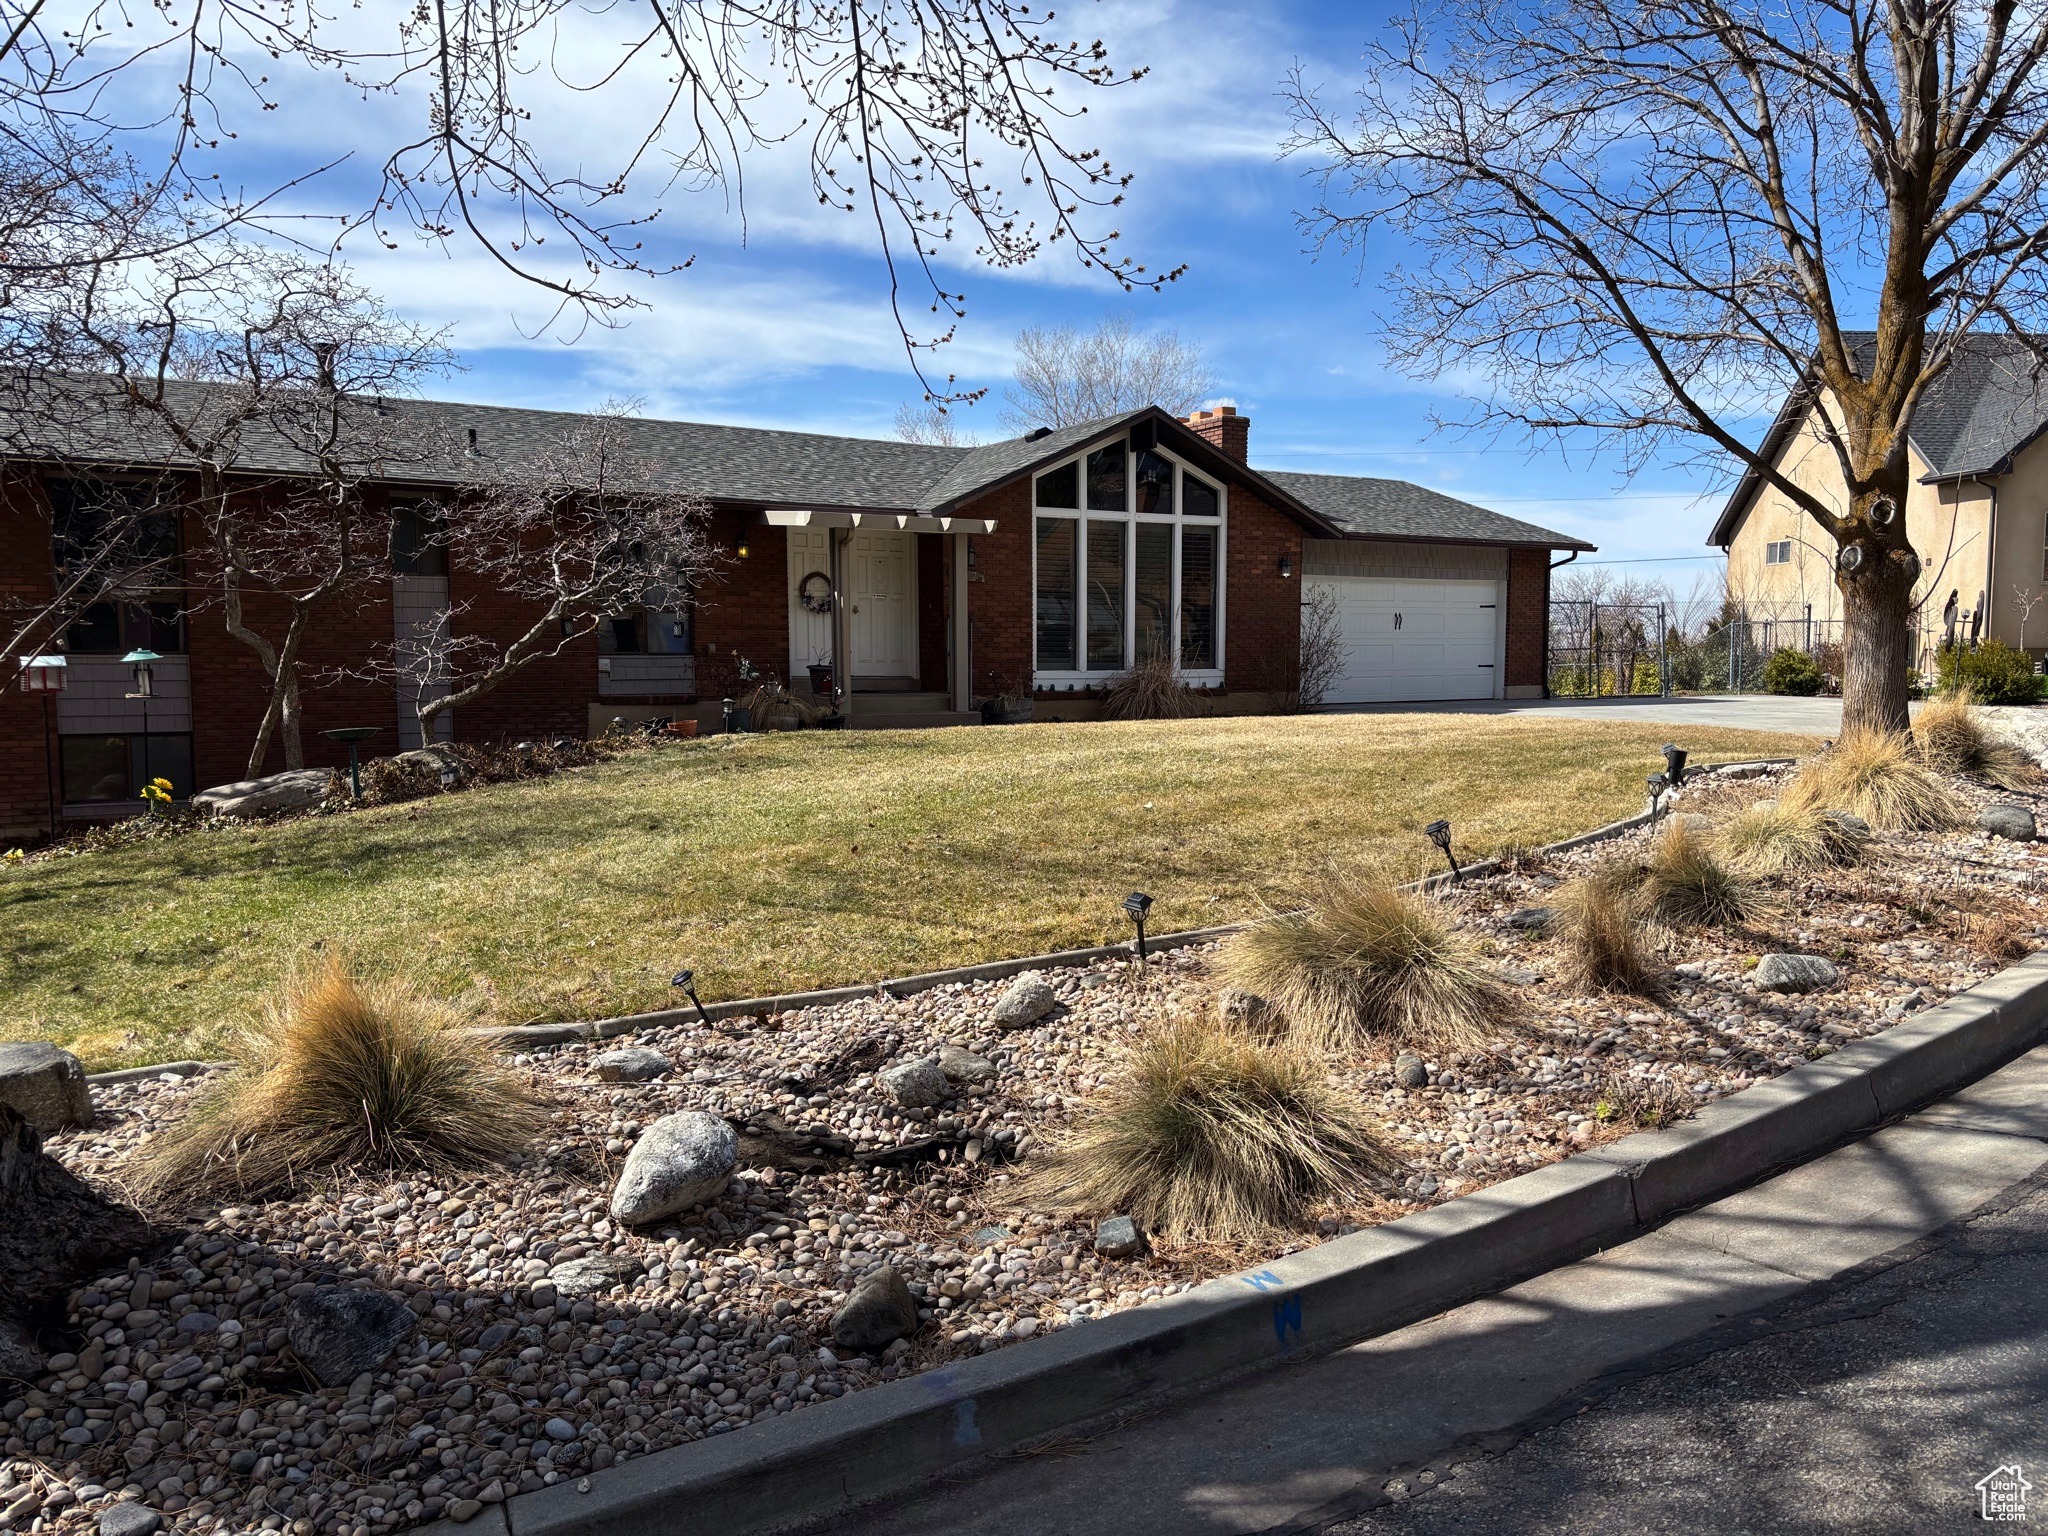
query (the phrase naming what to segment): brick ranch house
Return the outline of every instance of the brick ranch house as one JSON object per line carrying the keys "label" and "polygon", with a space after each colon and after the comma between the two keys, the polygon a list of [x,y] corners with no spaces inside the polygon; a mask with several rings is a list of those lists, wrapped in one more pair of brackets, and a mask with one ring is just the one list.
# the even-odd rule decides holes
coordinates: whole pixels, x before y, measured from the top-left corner
{"label": "brick ranch house", "polygon": [[[1099,686],[1140,658],[1163,654],[1223,712],[1260,708],[1282,661],[1299,650],[1304,592],[1324,588],[1336,599],[1348,648],[1330,703],[1536,697],[1544,691],[1550,554],[1593,546],[1400,481],[1258,470],[1248,464],[1248,419],[1227,407],[1181,420],[1154,408],[969,449],[637,418],[627,424],[629,452],[654,482],[705,497],[724,568],[684,611],[623,614],[436,723],[463,740],[593,734],[612,719],[694,715],[712,730],[746,663],[805,692],[809,665],[851,655],[853,725],[966,724],[986,696],[1029,689],[1040,719],[1086,719]],[[170,588],[97,610],[69,632],[64,692],[0,694],[0,838],[38,837],[65,823],[133,812],[141,783],[164,774],[180,794],[242,777],[268,690],[256,659],[202,599]],[[301,677],[315,685],[456,602],[470,604],[465,624],[512,636],[529,618],[430,550],[325,609],[301,659]],[[113,479],[127,466],[110,457],[102,469],[11,461],[0,511],[0,599],[48,597],[53,579],[52,509],[82,473]],[[342,765],[347,751],[317,734],[339,726],[381,726],[371,752],[420,744],[419,721],[395,685],[344,679],[306,688],[304,738],[309,764]],[[517,409],[393,400],[433,440],[516,457],[520,444],[556,438],[574,418]],[[402,521],[470,479],[459,465],[416,464],[368,491]],[[156,650],[150,700],[135,700],[126,652]],[[204,539],[187,515],[184,548]]]}

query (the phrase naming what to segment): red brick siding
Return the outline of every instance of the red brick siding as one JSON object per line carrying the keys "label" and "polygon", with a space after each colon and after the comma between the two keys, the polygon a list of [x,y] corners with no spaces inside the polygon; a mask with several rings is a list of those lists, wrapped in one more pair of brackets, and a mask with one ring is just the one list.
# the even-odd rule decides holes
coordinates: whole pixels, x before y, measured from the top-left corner
{"label": "red brick siding", "polygon": [[946,664],[947,575],[945,535],[940,534],[919,534],[914,536],[917,579],[918,648],[921,689],[940,692],[949,686]]}
{"label": "red brick siding", "polygon": [[1547,609],[1549,598],[1549,551],[1545,549],[1517,549],[1510,551],[1505,652],[1505,686],[1545,686],[1547,679]]}
{"label": "red brick siding", "polygon": [[1185,419],[1185,424],[1195,433],[1223,452],[1242,462],[1248,459],[1249,418],[1236,414],[1234,407],[1225,406],[1211,410],[1199,411]]}
{"label": "red brick siding", "polygon": [[[1271,686],[1274,661],[1281,656],[1298,656],[1300,641],[1300,595],[1302,560],[1301,526],[1242,487],[1232,486],[1228,494],[1226,547],[1225,675],[1228,692],[1252,692]],[[1280,575],[1282,556],[1287,558],[1291,576]]]}
{"label": "red brick siding", "polygon": [[976,701],[1013,686],[1029,687],[1033,663],[1032,515],[1029,480],[1021,480],[960,507],[959,516],[995,519],[996,532],[972,537],[975,560],[968,583],[973,667],[972,692]]}
{"label": "red brick siding", "polygon": [[[753,509],[719,510],[712,517],[712,535],[724,560],[718,575],[704,589],[695,627],[699,698],[716,699],[733,695],[738,689],[737,657],[744,656],[754,668],[787,683],[789,675],[788,544],[783,529],[756,524]],[[750,548],[748,557],[740,560],[733,552],[743,537]]]}

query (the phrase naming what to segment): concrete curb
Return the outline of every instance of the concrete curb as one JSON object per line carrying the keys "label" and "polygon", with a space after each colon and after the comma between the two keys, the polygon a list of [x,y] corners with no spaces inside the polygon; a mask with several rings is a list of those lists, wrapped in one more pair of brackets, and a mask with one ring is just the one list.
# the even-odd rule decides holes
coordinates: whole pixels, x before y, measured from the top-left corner
{"label": "concrete curb", "polygon": [[1327,1243],[1171,1298],[924,1374],[593,1474],[586,1494],[571,1482],[513,1498],[491,1520],[512,1536],[740,1536],[812,1519],[992,1453],[1293,1355],[1334,1349],[1408,1324],[1636,1236],[1668,1217],[1818,1155],[1991,1071],[2048,1036],[2048,953],[2025,961],[1906,1023],[1712,1105],[1681,1127],[1638,1134],[1400,1220]]}
{"label": "concrete curb", "polygon": [[[706,1003],[703,1012],[714,1020],[757,1014],[776,1014],[867,999],[882,994],[901,997],[943,985],[1004,978],[1032,970],[1078,967],[1134,953],[1131,941],[1006,959],[852,986]],[[599,1020],[501,1027],[484,1032],[506,1049],[541,1048],[583,1041],[600,1040],[697,1020],[695,1007],[679,1007]],[[1650,818],[1647,811],[1534,850],[1538,853],[1562,853],[1607,840],[1644,825]],[[1211,942],[1240,930],[1242,922],[1148,936],[1148,954]],[[1695,774],[1790,765],[1795,759],[1785,758],[1702,765],[1692,770]],[[1439,889],[1454,878],[1447,872],[1412,881],[1404,889],[1426,892]],[[1465,878],[1482,877],[1499,871],[1500,860],[1490,859],[1463,868]]]}

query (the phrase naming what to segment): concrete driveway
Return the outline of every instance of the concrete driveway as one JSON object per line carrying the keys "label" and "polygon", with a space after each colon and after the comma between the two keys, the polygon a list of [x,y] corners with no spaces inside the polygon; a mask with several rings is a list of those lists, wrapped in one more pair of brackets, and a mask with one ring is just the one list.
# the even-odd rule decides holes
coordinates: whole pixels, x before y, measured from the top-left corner
{"label": "concrete driveway", "polygon": [[1840,698],[1810,698],[1764,695],[1686,695],[1667,698],[1637,698],[1594,700],[1523,700],[1331,706],[1327,712],[1346,714],[1385,713],[1427,713],[1546,716],[1567,718],[1608,719],[1834,736],[1841,728]]}

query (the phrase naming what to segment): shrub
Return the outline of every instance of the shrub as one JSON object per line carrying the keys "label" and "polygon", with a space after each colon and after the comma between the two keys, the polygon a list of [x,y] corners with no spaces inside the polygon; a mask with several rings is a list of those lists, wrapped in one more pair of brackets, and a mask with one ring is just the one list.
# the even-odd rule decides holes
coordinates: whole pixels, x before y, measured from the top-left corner
{"label": "shrub", "polygon": [[1768,693],[1780,695],[1811,696],[1820,694],[1823,684],[1822,672],[1810,656],[1795,648],[1782,646],[1772,654],[1763,668],[1763,686]]}
{"label": "shrub", "polygon": [[1942,646],[1937,657],[1937,692],[1952,693],[1967,689],[1978,702],[1995,706],[2039,703],[2048,687],[2048,679],[2036,674],[2031,655],[1997,640],[1986,640],[1974,648],[1960,644]]}
{"label": "shrub", "polygon": [[1104,718],[1114,720],[1149,720],[1190,718],[1203,712],[1199,697],[1176,677],[1170,659],[1160,657],[1140,662],[1129,670],[1111,679],[1104,693],[1101,712]]}
{"label": "shrub", "polygon": [[1765,876],[1852,864],[1862,856],[1868,845],[1868,836],[1823,811],[1777,804],[1754,807],[1730,822],[1720,833],[1720,844],[1732,862],[1750,874]]}
{"label": "shrub", "polygon": [[1876,828],[1889,831],[1938,830],[1955,826],[1964,819],[1961,806],[1949,789],[1920,761],[1907,734],[1852,729],[1828,749],[1806,761],[1780,798],[1786,809],[1848,810]]}
{"label": "shrub", "polygon": [[1450,929],[1426,901],[1379,884],[1331,878],[1312,891],[1305,909],[1261,919],[1231,938],[1225,945],[1223,967],[1233,983],[1267,999],[1295,1030],[1327,1048],[1344,1048],[1369,1042],[1445,1046],[1476,1046],[1501,1023],[1509,1008],[1506,985],[1463,937]]}
{"label": "shrub", "polygon": [[1770,907],[1761,889],[1750,875],[1721,863],[1705,839],[1691,830],[1680,820],[1671,820],[1655,841],[1643,873],[1643,898],[1649,911],[1660,920],[1673,924],[1743,926],[1762,916]]}
{"label": "shrub", "polygon": [[263,1195],[289,1191],[330,1170],[419,1168],[438,1172],[500,1158],[526,1144],[543,1119],[539,1105],[499,1062],[487,1041],[463,1027],[455,1015],[403,981],[359,982],[333,960],[317,974],[293,979],[259,1024],[236,1044],[236,1068],[201,1097],[184,1119],[145,1145],[135,1181],[143,1194],[159,1201],[199,1192]]}
{"label": "shrub", "polygon": [[1921,758],[1936,772],[1980,777],[2011,790],[2038,782],[2040,773],[2012,744],[1986,730],[1974,707],[1974,696],[1966,688],[1927,702],[1914,718],[1911,735]]}
{"label": "shrub", "polygon": [[1300,1222],[1311,1206],[1353,1191],[1367,1176],[1392,1172],[1398,1164],[1378,1143],[1361,1103],[1329,1085],[1321,1058],[1301,1043],[1262,1044],[1208,1021],[1173,1019],[1154,1025],[1133,1047],[1120,1072],[1085,1105],[1045,1166],[1031,1177],[1028,1196],[1056,1208],[1128,1213],[1141,1227],[1179,1237],[1244,1238]]}
{"label": "shrub", "polygon": [[1567,885],[1559,894],[1555,929],[1559,940],[1560,980],[1572,990],[1582,992],[1617,992],[1646,995],[1652,990],[1654,971],[1645,950],[1639,895],[1639,871],[1632,865],[1613,865]]}

